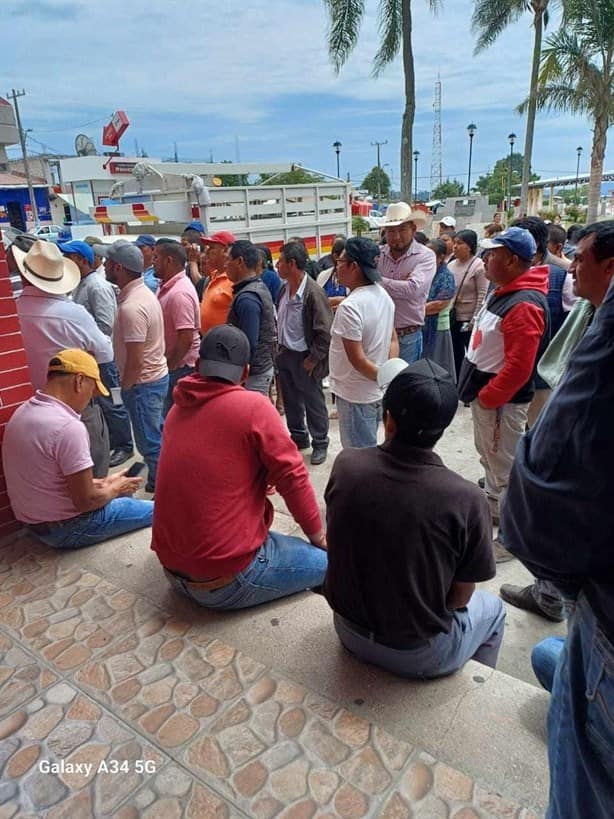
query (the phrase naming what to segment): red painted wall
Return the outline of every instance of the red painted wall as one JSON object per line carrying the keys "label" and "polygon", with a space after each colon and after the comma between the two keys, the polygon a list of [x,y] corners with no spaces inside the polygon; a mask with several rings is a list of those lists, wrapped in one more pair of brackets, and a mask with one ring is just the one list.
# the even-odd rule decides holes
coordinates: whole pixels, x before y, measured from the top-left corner
{"label": "red painted wall", "polygon": [[[12,289],[3,245],[0,240],[0,448],[6,425],[15,410],[33,394],[33,388],[30,382],[30,376],[16,309],[16,303]],[[0,539],[18,530],[22,526],[15,519],[9,503],[1,460],[0,463]]]}

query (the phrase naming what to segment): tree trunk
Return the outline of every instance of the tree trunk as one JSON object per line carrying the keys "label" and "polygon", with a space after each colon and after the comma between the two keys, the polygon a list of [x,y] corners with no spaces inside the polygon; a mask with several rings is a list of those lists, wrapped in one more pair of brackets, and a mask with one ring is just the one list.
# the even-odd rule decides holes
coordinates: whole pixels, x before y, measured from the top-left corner
{"label": "tree trunk", "polygon": [[597,220],[598,215],[604,159],[606,147],[608,123],[608,116],[607,111],[597,114],[593,131],[593,138],[591,156],[591,165],[589,185],[587,220],[587,225]]}
{"label": "tree trunk", "polygon": [[412,33],[411,0],[402,0],[402,19],[403,35],[402,39],[405,97],[405,107],[402,122],[400,167],[401,171],[401,199],[409,204],[412,200],[412,162],[413,140],[413,128],[415,112],[415,85],[414,64],[412,44]]}
{"label": "tree trunk", "polygon": [[543,17],[547,2],[533,5],[534,11],[534,43],[527,114],[523,166],[522,171],[520,212],[522,216],[527,213],[528,194],[528,187],[530,179],[531,164],[536,112],[536,103],[543,30]]}

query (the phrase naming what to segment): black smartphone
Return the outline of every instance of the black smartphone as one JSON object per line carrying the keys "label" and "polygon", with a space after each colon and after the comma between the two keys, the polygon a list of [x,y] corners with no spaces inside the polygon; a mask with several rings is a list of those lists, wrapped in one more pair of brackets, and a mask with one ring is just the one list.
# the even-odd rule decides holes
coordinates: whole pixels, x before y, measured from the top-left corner
{"label": "black smartphone", "polygon": [[125,477],[132,478],[138,477],[145,468],[146,464],[144,462],[140,462],[136,461],[138,462],[133,463],[126,473]]}

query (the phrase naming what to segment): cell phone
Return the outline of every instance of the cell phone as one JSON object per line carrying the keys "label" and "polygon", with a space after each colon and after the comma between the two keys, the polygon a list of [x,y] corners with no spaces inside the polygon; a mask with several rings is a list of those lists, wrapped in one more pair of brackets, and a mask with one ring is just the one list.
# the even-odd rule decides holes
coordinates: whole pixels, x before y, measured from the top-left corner
{"label": "cell phone", "polygon": [[145,462],[135,462],[131,466],[126,473],[125,477],[130,478],[134,478],[139,476],[146,466]]}

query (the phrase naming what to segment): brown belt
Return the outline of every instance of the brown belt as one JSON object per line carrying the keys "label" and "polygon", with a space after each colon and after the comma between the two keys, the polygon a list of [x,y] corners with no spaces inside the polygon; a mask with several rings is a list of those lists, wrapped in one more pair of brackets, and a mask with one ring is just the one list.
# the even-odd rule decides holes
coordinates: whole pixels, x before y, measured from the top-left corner
{"label": "brown belt", "polygon": [[180,579],[190,588],[196,591],[213,591],[228,585],[235,580],[236,575],[228,576],[222,576],[217,578],[197,580],[190,577],[164,567],[164,571],[171,575]]}
{"label": "brown belt", "polygon": [[422,325],[413,325],[405,327],[399,328],[395,328],[396,333],[398,337],[402,337],[407,335],[412,334],[422,329]]}

